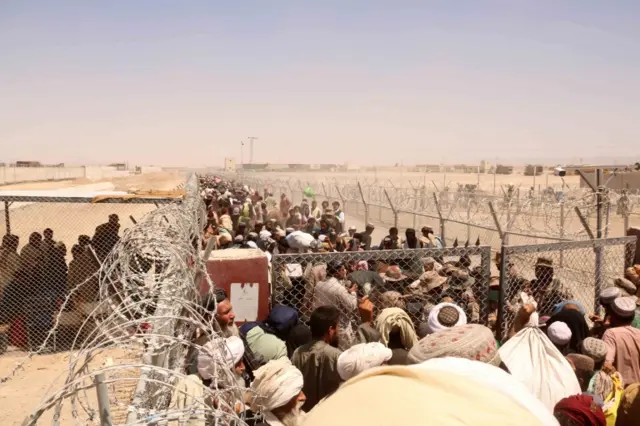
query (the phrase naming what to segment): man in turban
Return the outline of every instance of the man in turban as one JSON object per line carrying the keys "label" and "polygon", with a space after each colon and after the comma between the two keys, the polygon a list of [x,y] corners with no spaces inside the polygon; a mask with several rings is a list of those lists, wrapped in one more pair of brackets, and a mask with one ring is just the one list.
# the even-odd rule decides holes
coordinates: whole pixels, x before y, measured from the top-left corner
{"label": "man in turban", "polygon": [[501,360],[493,334],[491,330],[483,325],[473,324],[467,324],[453,327],[436,333],[429,334],[410,349],[407,361],[411,364],[417,364],[433,358],[442,358],[446,357],[463,358],[482,362],[497,366],[501,366]]}
{"label": "man in turban", "polygon": [[429,312],[428,321],[428,334],[430,334],[445,330],[455,326],[463,325],[467,324],[467,317],[464,311],[456,304],[443,302],[437,305]]}
{"label": "man in turban", "polygon": [[337,367],[338,372],[341,378],[346,381],[369,369],[380,366],[388,362],[392,356],[392,351],[381,343],[377,342],[369,343],[356,344],[342,353],[338,358]]}
{"label": "man in turban", "polygon": [[[225,339],[215,339],[207,343],[199,349],[197,360],[197,370],[204,383],[216,387],[245,387],[245,381],[244,377],[245,369],[243,358],[245,348],[242,339],[236,336],[232,336]],[[218,383],[211,383],[215,378]]]}
{"label": "man in turban", "polygon": [[606,426],[606,421],[605,416],[602,410],[595,402],[591,396],[583,394],[575,395],[561,399],[556,405],[554,409],[554,415],[562,426],[576,425],[593,426]]}
{"label": "man in turban", "polygon": [[303,374],[286,358],[280,358],[269,362],[255,371],[255,379],[251,385],[250,408],[255,413],[262,413],[266,424],[272,426],[297,426],[301,424],[305,413],[300,409],[306,398],[302,390],[303,386]]}
{"label": "man in turban", "polygon": [[392,358],[387,362],[391,365],[406,365],[409,350],[417,343],[418,339],[411,319],[405,311],[396,307],[382,309],[375,322],[376,328],[380,333],[382,343],[388,346],[392,351]]}

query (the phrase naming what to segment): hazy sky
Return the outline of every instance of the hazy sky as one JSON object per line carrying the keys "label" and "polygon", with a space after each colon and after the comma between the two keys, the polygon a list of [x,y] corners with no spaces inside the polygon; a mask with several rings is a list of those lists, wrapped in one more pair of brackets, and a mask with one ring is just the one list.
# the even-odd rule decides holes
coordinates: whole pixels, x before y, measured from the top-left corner
{"label": "hazy sky", "polygon": [[254,162],[432,163],[502,158],[553,158],[640,155],[640,0],[369,0],[173,1],[151,0],[54,1],[0,0],[0,161],[30,159],[50,162],[97,163],[121,160],[145,164],[219,166],[227,155],[240,160],[240,141],[256,135]]}

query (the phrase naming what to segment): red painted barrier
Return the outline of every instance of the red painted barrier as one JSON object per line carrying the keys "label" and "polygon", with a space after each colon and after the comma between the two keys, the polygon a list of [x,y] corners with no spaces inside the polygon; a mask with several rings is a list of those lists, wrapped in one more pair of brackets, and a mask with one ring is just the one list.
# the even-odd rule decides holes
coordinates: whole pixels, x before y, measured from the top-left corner
{"label": "red painted barrier", "polygon": [[[265,320],[269,312],[270,287],[268,281],[268,263],[266,255],[259,249],[229,249],[213,251],[207,263],[206,268],[209,276],[217,288],[223,288],[231,301],[236,318],[236,323],[240,324],[250,321],[260,321]],[[203,278],[199,284],[200,293],[205,294],[209,289],[207,281]]]}

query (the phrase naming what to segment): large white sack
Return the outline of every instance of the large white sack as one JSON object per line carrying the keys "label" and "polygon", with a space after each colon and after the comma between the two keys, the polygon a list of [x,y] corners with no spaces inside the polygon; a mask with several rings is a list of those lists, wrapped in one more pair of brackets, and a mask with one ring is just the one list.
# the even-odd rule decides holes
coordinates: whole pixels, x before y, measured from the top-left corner
{"label": "large white sack", "polygon": [[297,249],[305,249],[309,248],[314,240],[313,236],[307,233],[300,231],[295,231],[287,235],[285,238],[290,248]]}
{"label": "large white sack", "polygon": [[520,380],[548,409],[552,411],[556,403],[563,398],[581,393],[580,385],[570,364],[544,333],[536,327],[526,327],[505,343],[499,350],[500,357],[508,368],[513,376]]}

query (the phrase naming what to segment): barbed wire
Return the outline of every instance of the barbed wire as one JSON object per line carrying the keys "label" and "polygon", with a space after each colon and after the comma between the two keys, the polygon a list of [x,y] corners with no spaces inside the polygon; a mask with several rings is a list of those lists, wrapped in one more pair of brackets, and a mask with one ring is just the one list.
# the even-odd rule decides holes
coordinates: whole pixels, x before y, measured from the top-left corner
{"label": "barbed wire", "polygon": [[[438,207],[446,221],[476,227],[478,237],[492,231],[497,234],[497,228],[489,204],[493,204],[499,222],[504,230],[533,242],[539,239],[562,241],[587,239],[589,236],[576,212],[576,207],[595,230],[596,198],[600,194],[605,215],[602,229],[605,235],[621,234],[622,217],[629,218],[640,205],[640,194],[630,194],[626,191],[615,192],[603,187],[597,194],[589,188],[566,185],[549,185],[544,190],[538,191],[514,185],[501,185],[497,194],[482,190],[475,185],[446,182],[440,185],[433,182],[410,183],[411,187],[397,185],[390,180],[344,178],[316,180],[290,178],[285,179],[253,173],[242,176],[242,180],[256,188],[290,194],[312,193],[324,199],[340,200],[350,205],[366,205],[370,208],[394,210],[404,215],[425,216],[438,220],[439,216]],[[409,227],[417,224],[415,218],[411,223],[399,221],[398,226]],[[356,209],[362,214],[366,209]]]}
{"label": "barbed wire", "polygon": [[[132,228],[127,229],[94,274],[68,293],[52,328],[41,345],[26,356],[0,381],[6,382],[19,373],[34,356],[45,352],[48,342],[58,331],[62,312],[92,279],[99,278],[99,301],[94,303],[73,340],[67,372],[62,375],[63,385],[48,389],[47,395],[25,420],[23,426],[40,424],[46,412],[52,412],[52,424],[100,424],[100,409],[95,390],[98,381],[107,388],[113,424],[139,425],[167,421],[176,421],[182,424],[190,419],[207,420],[208,424],[243,425],[241,410],[245,389],[238,385],[233,372],[220,361],[225,349],[220,327],[203,311],[202,298],[197,286],[201,280],[206,280],[211,293],[214,287],[209,278],[200,252],[201,234],[206,218],[197,178],[193,176],[185,186],[185,196],[181,203],[168,204],[149,213]],[[199,380],[192,380],[186,373],[187,354],[193,351],[205,353],[214,360],[211,386],[206,386]],[[187,397],[190,403],[182,404],[176,402]],[[206,337],[194,341],[196,335]],[[215,342],[208,346],[202,342]]]}

